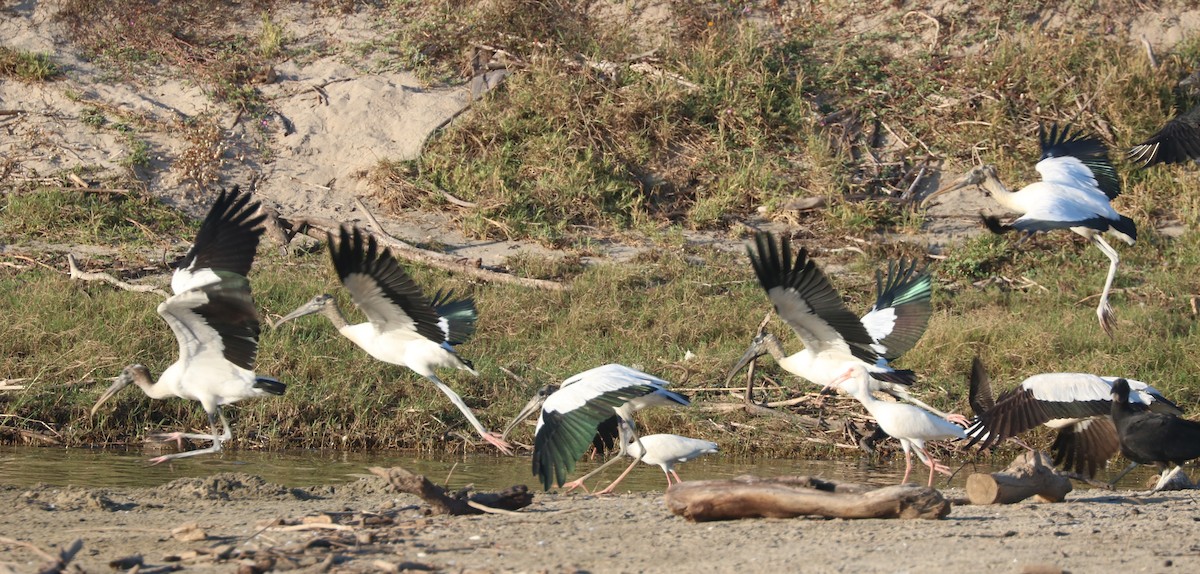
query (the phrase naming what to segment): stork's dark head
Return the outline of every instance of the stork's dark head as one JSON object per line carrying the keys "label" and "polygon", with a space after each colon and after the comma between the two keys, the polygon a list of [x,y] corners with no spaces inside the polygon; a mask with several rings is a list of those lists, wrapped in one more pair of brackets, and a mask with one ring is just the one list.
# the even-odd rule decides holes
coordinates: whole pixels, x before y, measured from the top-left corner
{"label": "stork's dark head", "polygon": [[100,406],[121,390],[130,384],[135,383],[144,389],[149,387],[153,382],[148,368],[140,364],[132,364],[125,367],[119,375],[111,380],[115,381],[99,398],[90,411],[89,416],[94,415]]}
{"label": "stork's dark head", "polygon": [[[980,186],[987,180],[992,179],[998,181],[998,177],[995,166],[989,164],[977,166],[969,171],[961,177],[953,181],[951,184],[936,191],[927,196],[922,202],[922,206],[926,206],[936,197],[948,192],[964,188],[970,186]],[[981,191],[986,195],[990,195],[987,189],[981,187]]]}
{"label": "stork's dark head", "polygon": [[539,413],[542,406],[549,396],[559,389],[559,385],[555,384],[550,384],[539,388],[534,395],[506,427],[503,431],[501,437],[506,438],[510,431],[516,426],[534,414]]}
{"label": "stork's dark head", "polygon": [[329,294],[323,294],[317,296],[275,322],[273,326],[277,328],[284,323],[300,317],[324,311],[327,308],[336,304],[333,296]]}

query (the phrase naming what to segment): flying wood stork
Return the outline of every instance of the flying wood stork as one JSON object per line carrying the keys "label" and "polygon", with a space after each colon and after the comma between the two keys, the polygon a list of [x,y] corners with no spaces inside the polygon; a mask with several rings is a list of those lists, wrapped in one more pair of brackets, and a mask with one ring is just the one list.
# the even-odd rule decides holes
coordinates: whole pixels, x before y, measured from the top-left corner
{"label": "flying wood stork", "polygon": [[1134,146],[1128,152],[1128,157],[1133,161],[1139,163],[1143,169],[1159,163],[1173,164],[1200,160],[1200,105],[1195,107],[1171,119],[1160,129],[1142,143]]}
{"label": "flying wood stork", "polygon": [[367,316],[368,322],[350,325],[330,294],[319,295],[279,320],[275,327],[294,319],[316,313],[324,314],[342,335],[380,361],[405,366],[434,383],[458,408],[481,437],[507,454],[511,454],[510,445],[500,436],[485,429],[459,395],[437,377],[434,368],[464,369],[477,377],[477,371],[455,351],[454,346],[463,342],[474,332],[476,319],[475,303],[470,299],[450,300],[451,295],[439,293],[430,300],[399,265],[386,247],[381,250],[374,236],[365,237],[356,227],[352,232],[343,227],[336,243],[328,236],[333,263],[339,277],[355,304]]}
{"label": "flying wood stork", "polygon": [[1030,184],[1015,192],[1009,191],[998,178],[995,166],[987,165],[976,167],[947,187],[937,190],[922,201],[923,205],[947,192],[969,186],[977,186],[1003,206],[1023,214],[1010,224],[1001,224],[997,217],[983,216],[984,223],[994,234],[1015,230],[1028,234],[1059,229],[1069,229],[1089,240],[1110,259],[1110,266],[1096,312],[1102,328],[1111,336],[1113,325],[1113,314],[1108,299],[1119,261],[1118,253],[1104,240],[1103,235],[1106,231],[1131,246],[1136,240],[1136,227],[1134,221],[1116,212],[1110,202],[1120,194],[1119,182],[1104,145],[1099,139],[1071,133],[1069,127],[1060,130],[1054,124],[1048,132],[1040,125],[1039,136],[1042,152],[1040,160],[1035,167],[1042,177],[1042,181]]}
{"label": "flying wood stork", "polygon": [[1111,386],[1111,416],[1116,427],[1122,454],[1133,462],[1141,464],[1155,464],[1163,474],[1153,490],[1157,491],[1163,487],[1174,472],[1166,472],[1170,465],[1176,465],[1178,472],[1183,463],[1200,457],[1200,422],[1184,419],[1170,413],[1137,410],[1130,400],[1131,390],[1129,382],[1124,379],[1118,379]]}
{"label": "flying wood stork", "polygon": [[[176,265],[172,280],[173,295],[157,306],[157,310],[176,335],[180,357],[154,381],[146,367],[140,364],[126,366],[114,384],[105,391],[90,410],[93,415],[103,403],[132,382],[152,398],[159,399],[173,396],[199,401],[207,414],[212,434],[176,433],[155,436],[161,440],[201,439],[213,441],[211,447],[156,457],[151,463],[221,451],[222,443],[232,438],[230,427],[221,407],[239,400],[266,394],[283,395],[286,386],[275,379],[256,375],[254,371],[260,325],[247,278],[263,228],[264,216],[258,212],[259,204],[235,187],[227,194],[223,189],[202,223],[193,246]],[[223,431],[216,426],[219,418]]]}
{"label": "flying wood stork", "polygon": [[871,378],[866,366],[856,362],[844,370],[831,384],[856,398],[876,420],[880,427],[891,436],[900,441],[905,454],[906,468],[902,483],[906,483],[912,468],[911,456],[913,449],[930,470],[928,486],[932,486],[935,471],[950,475],[949,468],[931,457],[925,447],[925,441],[933,440],[966,438],[963,428],[920,407],[898,402],[886,402],[875,399],[871,393]]}
{"label": "flying wood stork", "polygon": [[705,454],[718,453],[718,445],[714,442],[671,434],[655,434],[641,437],[625,446],[625,453],[634,460],[625,471],[604,490],[596,494],[605,494],[613,491],[615,487],[634,467],[640,461],[646,464],[659,466],[666,476],[668,489],[673,475],[677,484],[682,481],[673,468],[678,463],[687,462]]}
{"label": "flying wood stork", "polygon": [[[979,444],[981,449],[990,447],[1007,438],[1014,437],[1041,424],[1059,431],[1051,447],[1055,464],[1089,478],[1093,477],[1119,449],[1117,431],[1110,416],[1112,386],[1119,377],[1105,377],[1083,373],[1044,373],[1031,376],[993,401],[989,378],[981,360],[977,357],[973,360],[970,378],[970,401],[977,416],[966,432],[970,438],[968,446]],[[1180,409],[1153,387],[1142,382],[1126,379],[1133,392],[1129,398],[1139,409],[1180,414]]]}
{"label": "flying wood stork", "polygon": [[668,382],[638,370],[618,364],[608,364],[579,373],[565,380],[558,389],[550,393],[538,392],[521,411],[510,426],[536,412],[540,412],[536,428],[532,461],[532,473],[540,479],[546,491],[554,484],[570,489],[582,486],[584,481],[619,458],[619,454],[587,475],[570,483],[565,483],[567,475],[574,471],[576,462],[593,442],[600,424],[616,415],[621,436],[621,454],[628,450],[630,442],[637,442],[632,413],[647,407],[667,405],[690,405],[687,397],[667,390]]}
{"label": "flying wood stork", "polygon": [[789,356],[784,351],[780,340],[762,328],[746,352],[727,376],[726,383],[740,370],[759,356],[769,353],[783,369],[822,387],[828,387],[848,364],[861,364],[870,371],[872,390],[881,390],[940,414],[947,416],[911,396],[904,386],[913,384],[913,371],[892,369],[888,363],[913,347],[925,331],[932,310],[930,302],[931,278],[925,270],[918,270],[916,263],[901,262],[888,265],[886,278],[880,271],[876,273],[877,300],[871,310],[860,319],[848,309],[825,275],[809,257],[803,247],[793,260],[788,241],[777,241],[770,233],[758,232],[747,250],[758,279],[778,314],[799,336],[806,347]]}

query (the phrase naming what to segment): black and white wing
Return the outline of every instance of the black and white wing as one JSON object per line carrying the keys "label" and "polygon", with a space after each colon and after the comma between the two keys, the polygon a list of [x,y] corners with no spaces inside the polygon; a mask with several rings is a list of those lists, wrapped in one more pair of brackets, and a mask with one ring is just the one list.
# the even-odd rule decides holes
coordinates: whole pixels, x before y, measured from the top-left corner
{"label": "black and white wing", "polygon": [[873,340],[872,349],[885,359],[894,360],[912,348],[923,335],[932,312],[931,297],[931,277],[925,269],[918,269],[917,261],[907,262],[902,260],[888,263],[886,278],[880,270],[876,270],[876,283],[877,299],[870,311],[861,318],[861,322]]}
{"label": "black and white wing", "polygon": [[1133,161],[1139,163],[1143,169],[1159,163],[1173,164],[1200,160],[1200,106],[1196,106],[1170,120],[1159,130],[1142,143],[1134,146],[1128,151],[1128,157]]}
{"label": "black and white wing", "polygon": [[354,228],[352,233],[343,226],[335,248],[331,239],[331,256],[340,280],[350,293],[353,300],[379,332],[410,332],[440,344],[447,340],[447,333],[439,324],[441,320],[430,301],[412,279],[399,265],[387,248],[381,249],[373,235],[365,238],[359,229]]}
{"label": "black and white wing", "polygon": [[258,212],[259,202],[251,202],[250,193],[242,193],[236,186],[228,193],[223,189],[203,221],[192,246],[186,254],[174,264],[176,269],[172,277],[172,289],[177,295],[195,287],[220,282],[225,275],[248,276],[263,230],[262,224],[266,216]]}
{"label": "black and white wing", "polygon": [[536,429],[532,462],[532,473],[539,477],[545,490],[555,484],[562,486],[580,458],[592,444],[599,426],[616,414],[616,409],[636,399],[662,393],[664,399],[684,405],[688,404],[686,397],[666,390],[667,381],[624,366],[612,364],[585,371],[566,380],[560,389],[549,396],[543,404]]}
{"label": "black and white wing", "polygon": [[847,308],[824,274],[808,256],[803,247],[793,260],[789,242],[780,242],[768,232],[756,232],[754,245],[748,247],[748,252],[760,284],[768,294],[776,312],[797,334],[808,348],[817,353],[830,349],[851,353],[858,358],[874,365],[880,356],[872,347],[875,342],[859,318]]}
{"label": "black and white wing", "polygon": [[1041,159],[1035,167],[1045,182],[1063,185],[1077,189],[1093,189],[1112,200],[1120,194],[1120,184],[1104,143],[1097,138],[1076,133],[1071,135],[1069,126],[1059,130],[1057,124],[1052,124],[1048,133],[1041,124],[1039,130],[1039,138],[1042,150]]}
{"label": "black and white wing", "polygon": [[157,310],[175,334],[179,347],[181,362],[190,363],[203,357],[215,360],[220,357],[241,368],[253,371],[255,364],[260,324],[252,298],[248,280],[243,276],[229,275],[219,282],[196,287],[172,296],[158,306]]}

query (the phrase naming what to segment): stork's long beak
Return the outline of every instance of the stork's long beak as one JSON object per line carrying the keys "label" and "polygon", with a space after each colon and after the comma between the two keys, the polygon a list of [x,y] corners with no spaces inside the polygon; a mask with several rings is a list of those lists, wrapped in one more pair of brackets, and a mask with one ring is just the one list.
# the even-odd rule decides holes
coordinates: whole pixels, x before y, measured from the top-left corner
{"label": "stork's long beak", "polygon": [[751,362],[760,356],[766,354],[761,338],[756,337],[734,367],[729,372],[724,383],[726,387],[736,374],[744,368]]}
{"label": "stork's long beak", "polygon": [[937,190],[924,198],[921,203],[922,207],[928,206],[934,198],[949,192],[964,188],[975,184],[970,177],[964,176],[947,186]]}
{"label": "stork's long beak", "polygon": [[99,398],[90,411],[89,416],[94,416],[100,406],[113,396],[132,382],[134,378],[124,371],[122,374],[114,378],[114,382]]}
{"label": "stork's long beak", "polygon": [[500,438],[505,439],[511,430],[534,414],[539,412],[545,400],[544,394],[541,391],[531,398],[516,416],[503,430]]}
{"label": "stork's long beak", "polygon": [[273,323],[273,327],[277,328],[281,325],[289,321],[308,315],[320,312],[327,302],[328,295],[322,295],[314,298]]}

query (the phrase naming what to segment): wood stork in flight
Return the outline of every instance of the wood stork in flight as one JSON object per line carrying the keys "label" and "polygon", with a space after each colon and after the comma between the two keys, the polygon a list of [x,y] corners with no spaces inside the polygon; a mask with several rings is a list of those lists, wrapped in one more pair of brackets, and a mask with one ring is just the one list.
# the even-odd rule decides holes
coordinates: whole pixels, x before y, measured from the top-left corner
{"label": "wood stork in flight", "polygon": [[1190,161],[1200,161],[1200,105],[1195,107],[1171,119],[1159,130],[1140,144],[1133,146],[1128,152],[1129,159],[1138,163],[1143,169],[1159,163],[1174,164]]}
{"label": "wood stork in flight", "polygon": [[666,405],[690,405],[688,398],[667,389],[669,382],[621,364],[608,364],[579,373],[565,380],[558,389],[548,394],[541,392],[534,396],[515,418],[513,424],[539,411],[532,458],[532,473],[539,478],[547,491],[553,484],[570,489],[584,485],[584,481],[619,458],[619,454],[587,475],[571,483],[566,483],[566,478],[575,468],[577,461],[593,442],[600,424],[614,416],[618,416],[623,454],[630,443],[637,441],[632,413],[647,407]]}
{"label": "wood stork in flight", "polygon": [[[150,460],[153,465],[167,460],[219,452],[223,443],[232,437],[230,427],[221,407],[239,400],[266,394],[283,395],[286,386],[275,379],[256,375],[254,371],[260,326],[247,277],[263,230],[264,215],[258,213],[259,204],[235,187],[228,194],[223,189],[202,223],[193,246],[176,265],[172,280],[173,295],[157,306],[157,310],[175,334],[179,347],[179,358],[154,382],[147,367],[137,364],[126,366],[114,384],[105,391],[90,410],[93,415],[103,403],[133,382],[151,398],[160,399],[174,396],[199,401],[207,414],[212,434],[174,433],[154,436],[159,440],[203,439],[212,441],[211,447],[161,456]],[[219,418],[223,431],[216,426]]]}
{"label": "wood stork in flight", "polygon": [[[1112,386],[1118,378],[1082,373],[1044,373],[1031,376],[993,400],[989,377],[981,360],[977,357],[973,360],[970,378],[970,401],[977,417],[968,428],[969,446],[978,444],[981,449],[990,447],[1007,438],[1016,436],[1040,425],[1058,430],[1057,435],[1051,447],[1054,463],[1088,478],[1093,477],[1119,449],[1117,430],[1110,415]],[[1129,400],[1140,409],[1181,414],[1180,409],[1153,387],[1143,382],[1127,379],[1127,385],[1134,388]]]}
{"label": "wood stork in flight", "polygon": [[822,387],[827,387],[850,363],[863,365],[870,371],[872,390],[879,390],[947,416],[911,396],[904,386],[913,384],[914,374],[909,370],[893,370],[888,363],[913,347],[925,331],[932,309],[930,301],[931,279],[926,270],[918,269],[916,263],[897,262],[888,265],[886,277],[879,271],[876,275],[878,298],[871,310],[860,319],[848,309],[825,275],[802,247],[794,259],[788,241],[777,241],[769,232],[757,232],[753,243],[747,250],[758,279],[779,316],[796,332],[806,347],[789,356],[778,339],[763,328],[727,377],[726,384],[740,370],[759,356],[769,353],[783,369]]}
{"label": "wood stork in flight", "polygon": [[950,475],[949,468],[932,458],[925,447],[925,441],[933,440],[966,438],[963,428],[920,407],[898,402],[886,402],[874,398],[871,393],[871,377],[866,366],[860,363],[854,363],[842,371],[830,385],[842,390],[855,397],[876,420],[880,427],[891,436],[900,441],[905,454],[906,468],[902,483],[906,483],[912,468],[912,451],[915,450],[920,460],[930,468],[928,486],[932,486],[935,471]]}
{"label": "wood stork in flight", "polygon": [[459,356],[454,347],[467,339],[475,331],[476,313],[472,299],[451,300],[451,294],[437,293],[431,301],[397,262],[386,247],[381,250],[374,236],[365,237],[357,227],[352,232],[342,227],[337,243],[329,236],[330,253],[338,276],[356,305],[367,316],[368,322],[350,325],[330,294],[319,295],[279,320],[275,327],[297,318],[316,313],[324,314],[342,335],[376,359],[387,363],[405,366],[432,382],[453,402],[480,436],[506,454],[511,454],[511,446],[498,435],[485,429],[459,395],[437,377],[434,368],[454,368],[478,375],[470,363]]}
{"label": "wood stork in flight", "polygon": [[625,445],[625,453],[634,460],[625,471],[604,490],[596,494],[605,494],[613,491],[615,487],[634,467],[640,461],[646,464],[659,466],[666,476],[668,489],[672,484],[672,475],[676,483],[683,482],[673,468],[678,463],[687,462],[705,454],[718,453],[718,445],[714,442],[671,434],[654,434],[640,437],[635,441]]}
{"label": "wood stork in flight", "polygon": [[[1161,490],[1173,474],[1180,471],[1183,463],[1200,457],[1200,422],[1184,419],[1174,414],[1136,409],[1130,400],[1131,390],[1129,382],[1124,379],[1118,379],[1113,383],[1111,391],[1111,416],[1116,426],[1122,454],[1135,463],[1156,465],[1163,474],[1153,490]],[[1175,465],[1176,469],[1168,474],[1169,465]]]}
{"label": "wood stork in flight", "polygon": [[1136,241],[1136,227],[1134,221],[1116,212],[1110,202],[1120,194],[1119,182],[1104,145],[1099,139],[1071,133],[1069,127],[1060,130],[1054,124],[1048,132],[1040,125],[1039,132],[1042,154],[1035,167],[1042,177],[1042,181],[1032,183],[1015,192],[1009,191],[998,178],[995,166],[987,165],[976,167],[947,187],[937,190],[923,200],[923,205],[947,192],[969,186],[977,186],[1003,206],[1023,214],[1010,224],[1001,224],[997,217],[983,216],[984,223],[994,234],[1015,230],[1028,234],[1059,229],[1069,229],[1089,240],[1110,259],[1110,265],[1096,314],[1104,331],[1111,336],[1113,325],[1113,314],[1108,299],[1119,261],[1118,253],[1102,238],[1106,232],[1130,245]]}

